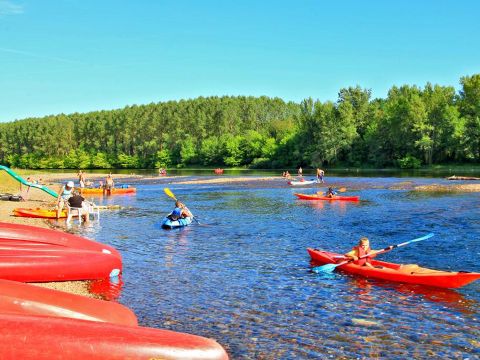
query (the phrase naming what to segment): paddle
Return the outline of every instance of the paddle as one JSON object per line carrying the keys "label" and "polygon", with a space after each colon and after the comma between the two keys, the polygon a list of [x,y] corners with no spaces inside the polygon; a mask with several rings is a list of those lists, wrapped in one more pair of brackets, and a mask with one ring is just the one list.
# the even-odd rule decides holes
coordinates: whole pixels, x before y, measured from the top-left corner
{"label": "paddle", "polygon": [[[340,192],[342,193],[347,191],[347,188],[346,187],[342,187],[338,189],[337,188],[336,192]],[[317,194],[321,194],[322,195],[326,193],[324,192],[319,191],[318,193],[317,191]]]}
{"label": "paddle", "polygon": [[[169,188],[164,188],[164,191],[166,194],[167,195],[176,201],[177,201],[177,199],[173,193]],[[200,225],[200,223],[196,217],[192,215],[193,219]]]}
{"label": "paddle", "polygon": [[[383,253],[408,244],[425,240],[430,238],[434,236],[433,232],[422,237],[415,239],[402,243],[390,246],[376,252],[372,253],[359,257],[359,259],[365,258],[370,256],[374,254],[378,254]],[[344,265],[353,261],[353,259],[351,259],[335,264],[328,264],[312,268],[312,272],[319,273],[321,272],[326,273],[330,273],[334,271],[336,267]]]}

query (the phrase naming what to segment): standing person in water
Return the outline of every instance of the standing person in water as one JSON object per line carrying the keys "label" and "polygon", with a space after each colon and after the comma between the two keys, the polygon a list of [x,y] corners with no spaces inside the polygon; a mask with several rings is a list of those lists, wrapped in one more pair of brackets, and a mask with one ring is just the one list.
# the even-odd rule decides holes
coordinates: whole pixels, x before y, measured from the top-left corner
{"label": "standing person in water", "polygon": [[56,210],[56,219],[58,220],[62,211],[66,206],[66,203],[71,196],[72,196],[72,192],[74,187],[74,182],[72,181],[68,181],[65,186],[63,186],[61,190],[57,199]]}
{"label": "standing person in water", "polygon": [[106,194],[110,194],[112,189],[114,188],[114,181],[111,173],[109,173],[106,178],[105,181],[104,188],[104,192],[103,190],[104,195]]}
{"label": "standing person in water", "polygon": [[298,170],[298,176],[301,177],[303,176],[303,171],[302,167],[299,167]]}
{"label": "standing person in water", "polygon": [[318,168],[317,167],[316,173],[317,181],[323,183],[324,183],[324,171],[322,169]]}
{"label": "standing person in water", "polygon": [[85,181],[86,183],[85,177],[85,173],[81,170],[79,170],[78,174],[77,174],[79,178],[79,180],[80,188],[84,188],[85,186]]}

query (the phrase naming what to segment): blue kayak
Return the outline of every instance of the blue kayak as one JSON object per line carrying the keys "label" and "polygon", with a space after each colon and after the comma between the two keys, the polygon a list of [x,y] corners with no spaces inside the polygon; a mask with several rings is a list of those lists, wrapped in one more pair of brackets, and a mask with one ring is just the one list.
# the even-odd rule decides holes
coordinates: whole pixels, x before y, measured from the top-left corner
{"label": "blue kayak", "polygon": [[192,223],[193,219],[192,217],[181,218],[177,220],[171,220],[167,215],[162,221],[162,225],[161,223],[162,228],[169,229],[170,229],[187,226]]}

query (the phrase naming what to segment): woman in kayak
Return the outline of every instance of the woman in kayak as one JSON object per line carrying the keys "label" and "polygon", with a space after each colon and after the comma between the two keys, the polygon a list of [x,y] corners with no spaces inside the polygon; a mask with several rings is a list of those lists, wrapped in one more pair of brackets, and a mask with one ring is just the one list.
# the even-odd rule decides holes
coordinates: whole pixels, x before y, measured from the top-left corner
{"label": "woman in kayak", "polygon": [[192,213],[189,210],[183,203],[178,200],[177,200],[175,204],[175,208],[172,212],[168,217],[173,221],[177,220],[180,218],[193,217]]}
{"label": "woman in kayak", "polygon": [[389,246],[389,250],[382,249],[384,250],[372,250],[369,244],[369,240],[367,237],[363,237],[359,240],[359,244],[356,246],[349,252],[345,254],[345,257],[352,259],[356,265],[372,267],[374,266],[371,263],[371,259],[376,256],[379,251],[384,252],[393,249],[393,246]]}

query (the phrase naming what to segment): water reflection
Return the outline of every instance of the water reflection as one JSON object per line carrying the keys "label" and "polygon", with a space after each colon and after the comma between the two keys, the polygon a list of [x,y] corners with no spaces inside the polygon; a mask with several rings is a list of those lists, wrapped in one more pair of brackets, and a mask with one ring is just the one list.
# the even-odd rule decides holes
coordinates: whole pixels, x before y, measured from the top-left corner
{"label": "water reflection", "polygon": [[89,283],[89,291],[105,300],[114,300],[118,299],[121,293],[124,283],[122,279],[122,275],[116,276],[118,277],[104,279],[94,280]]}

